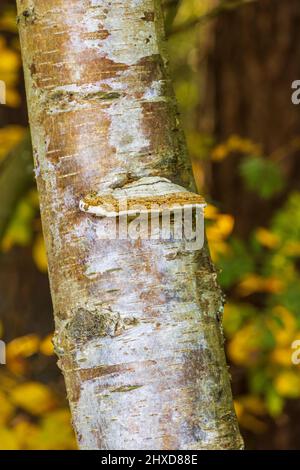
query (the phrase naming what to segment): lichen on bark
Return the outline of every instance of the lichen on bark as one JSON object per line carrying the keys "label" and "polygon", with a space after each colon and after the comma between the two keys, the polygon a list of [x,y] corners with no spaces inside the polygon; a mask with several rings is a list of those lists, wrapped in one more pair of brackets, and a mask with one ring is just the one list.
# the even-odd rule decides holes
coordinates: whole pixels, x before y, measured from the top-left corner
{"label": "lichen on bark", "polygon": [[118,188],[144,177],[160,176],[193,191],[193,181],[168,70],[161,8],[159,0],[17,0],[21,43],[37,179],[49,265],[49,273],[56,325],[56,345],[65,378],[74,426],[80,447],[86,449],[239,449],[242,444],[233,408],[220,324],[221,298],[206,246],[201,251],[189,252],[181,241],[113,239],[99,240],[96,234],[109,228],[107,221],[79,211],[79,201],[92,192],[100,193],[110,188]]}

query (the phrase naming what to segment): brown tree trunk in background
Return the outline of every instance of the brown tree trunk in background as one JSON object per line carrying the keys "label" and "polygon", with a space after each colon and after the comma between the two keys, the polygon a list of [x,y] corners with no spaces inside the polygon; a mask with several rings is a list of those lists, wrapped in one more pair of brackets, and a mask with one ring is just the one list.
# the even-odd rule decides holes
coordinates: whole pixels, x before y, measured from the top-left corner
{"label": "brown tree trunk in background", "polygon": [[242,445],[232,405],[230,386],[224,355],[220,318],[223,303],[206,247],[200,251],[188,252],[180,242],[169,243],[159,240],[98,240],[97,233],[105,228],[106,221],[79,211],[79,200],[92,192],[114,187],[118,188],[146,176],[161,176],[188,187],[192,180],[166,65],[162,17],[159,2],[152,0],[18,0],[18,16],[34,153],[43,224],[49,261],[49,271],[56,326],[56,347],[64,374],[78,442],[82,449],[237,449]]}
{"label": "brown tree trunk in background", "polygon": [[31,248],[15,247],[8,252],[0,254],[0,318],[4,328],[5,341],[8,342],[24,335],[34,333],[39,334],[42,338],[49,334],[53,329],[53,319],[49,317],[51,310],[51,301],[49,291],[49,285],[47,277],[38,270],[32,261],[32,252]]}
{"label": "brown tree trunk in background", "polygon": [[[300,0],[260,0],[252,4],[240,7],[233,11],[221,15],[213,26],[211,48],[208,67],[208,94],[207,113],[213,111],[211,118],[213,125],[209,131],[215,135],[218,142],[225,141],[230,135],[235,134],[248,138],[261,145],[265,155],[269,155],[280,148],[289,145],[294,138],[299,136],[300,122],[300,106],[293,105],[291,101],[291,83],[300,77],[300,32],[299,28],[300,16]],[[282,200],[265,202],[252,193],[246,192],[238,173],[239,156],[233,156],[220,163],[214,164],[212,169],[211,186],[211,195],[221,202],[224,210],[233,213],[236,217],[236,231],[244,237],[255,226],[266,223],[274,207]],[[294,187],[299,187],[300,167],[300,154],[299,150],[287,150],[284,162],[284,169],[289,181],[289,190]],[[203,123],[203,111],[200,119]]]}

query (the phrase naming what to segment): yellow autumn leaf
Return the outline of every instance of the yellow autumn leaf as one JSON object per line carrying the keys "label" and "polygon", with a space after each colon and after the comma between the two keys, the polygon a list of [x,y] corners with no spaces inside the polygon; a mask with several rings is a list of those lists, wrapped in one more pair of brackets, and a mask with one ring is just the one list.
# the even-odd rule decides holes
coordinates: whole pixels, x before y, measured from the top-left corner
{"label": "yellow autumn leaf", "polygon": [[229,245],[225,242],[221,240],[214,240],[209,238],[209,234],[208,233],[209,248],[211,257],[213,261],[213,262],[217,262],[218,259],[220,255],[225,255],[229,253],[230,249]]}
{"label": "yellow autumn leaf", "polygon": [[291,359],[292,355],[291,348],[289,347],[287,348],[277,348],[273,350],[270,356],[270,359],[272,363],[285,367],[287,367],[291,366],[292,361]]}
{"label": "yellow autumn leaf", "polygon": [[259,276],[254,274],[251,274],[246,276],[238,286],[237,289],[238,294],[242,296],[246,296],[251,294],[255,292],[259,292],[263,290],[264,284],[264,279]]}
{"label": "yellow autumn leaf", "polygon": [[13,415],[15,410],[15,408],[11,403],[9,400],[7,395],[0,390],[0,425],[2,425],[6,424]]}
{"label": "yellow autumn leaf", "polygon": [[264,291],[271,294],[276,294],[282,292],[284,288],[284,283],[282,280],[275,277],[270,277],[265,279]]}
{"label": "yellow autumn leaf", "polygon": [[270,249],[274,249],[274,248],[278,247],[280,241],[278,236],[274,234],[268,230],[264,228],[258,228],[256,231],[255,235],[260,244]]}
{"label": "yellow autumn leaf", "polygon": [[286,243],[282,251],[286,256],[290,256],[299,257],[300,255],[300,242],[292,241],[290,241]]}
{"label": "yellow autumn leaf", "polygon": [[32,334],[17,338],[8,343],[6,351],[7,353],[7,361],[17,356],[29,357],[38,352],[40,343],[40,339],[36,334]]}
{"label": "yellow autumn leaf", "polygon": [[21,141],[25,134],[25,128],[21,126],[14,125],[10,125],[0,129],[0,159],[4,157]]}
{"label": "yellow autumn leaf", "polygon": [[39,432],[39,428],[37,424],[34,424],[24,419],[17,421],[13,428],[13,431],[20,448],[20,449],[25,450],[32,450],[32,446],[35,439]]}
{"label": "yellow autumn leaf", "polygon": [[240,418],[243,412],[243,408],[244,408],[242,403],[237,399],[232,403],[234,403],[234,407],[236,415],[238,419],[239,421],[240,419]]}
{"label": "yellow autumn leaf", "polygon": [[232,215],[226,214],[220,214],[217,219],[217,227],[223,238],[227,238],[231,233],[233,229],[234,225],[234,218]]}
{"label": "yellow autumn leaf", "polygon": [[1,374],[0,375],[0,388],[3,393],[11,394],[10,393],[12,388],[16,386],[18,382],[17,378],[13,376],[9,373],[7,373],[7,370],[2,370]]}
{"label": "yellow autumn leaf", "polygon": [[253,142],[249,139],[243,138],[237,135],[231,135],[226,141],[221,143],[214,148],[212,152],[211,157],[213,161],[221,161],[227,157],[230,153],[237,152],[244,154],[259,155],[262,151],[261,146]]}
{"label": "yellow autumn leaf", "polygon": [[224,144],[220,144],[213,149],[211,155],[211,159],[214,161],[221,161],[227,157],[229,153],[229,149]]}
{"label": "yellow autumn leaf", "polygon": [[267,428],[266,424],[260,419],[256,416],[263,416],[266,414],[266,410],[264,404],[260,398],[256,396],[252,396],[248,396],[242,397],[237,398],[234,402],[234,406],[240,426],[253,432],[259,434],[265,432]]}
{"label": "yellow autumn leaf", "polygon": [[20,356],[15,356],[17,357],[10,358],[6,365],[7,369],[15,375],[18,376],[24,376],[28,370],[28,363],[24,358]]}
{"label": "yellow autumn leaf", "polygon": [[276,377],[274,385],[277,392],[283,397],[292,399],[300,397],[300,376],[299,372],[291,371],[283,371]]}
{"label": "yellow autumn leaf", "polygon": [[6,72],[8,72],[15,71],[20,65],[20,57],[18,53],[6,47],[1,49],[0,69],[1,73],[2,74]]}
{"label": "yellow autumn leaf", "polygon": [[76,442],[71,424],[71,418],[69,410],[65,409],[59,409],[47,414],[43,417],[39,431],[32,441],[31,445],[31,449],[38,450],[76,450],[77,448]]}
{"label": "yellow autumn leaf", "polygon": [[261,397],[260,397],[256,395],[246,395],[241,398],[244,407],[247,411],[251,413],[259,416],[263,416],[266,415],[267,410],[264,402]]}
{"label": "yellow autumn leaf", "polygon": [[273,293],[278,293],[282,291],[284,287],[284,282],[280,279],[273,277],[265,278],[261,276],[254,274],[249,274],[241,281],[237,287],[237,294],[241,296],[241,297],[245,297],[252,294],[258,292]]}
{"label": "yellow autumn leaf", "polygon": [[42,234],[39,234],[36,239],[33,246],[33,258],[35,262],[36,265],[41,272],[47,272],[48,263],[47,262],[47,258],[44,240]]}
{"label": "yellow autumn leaf", "polygon": [[20,450],[20,449],[16,436],[12,430],[2,427],[0,427],[0,450]]}
{"label": "yellow autumn leaf", "polygon": [[52,342],[53,334],[51,334],[49,335],[43,339],[40,345],[40,352],[46,356],[52,356],[54,353],[54,347]]}
{"label": "yellow autumn leaf", "polygon": [[268,319],[268,326],[272,332],[278,346],[281,347],[289,347],[295,338],[297,331],[297,322],[295,316],[288,310],[284,306],[278,305],[272,309],[273,316]]}
{"label": "yellow autumn leaf", "polygon": [[21,96],[17,90],[15,89],[8,88],[6,91],[6,105],[11,107],[14,108],[18,108],[21,104]]}
{"label": "yellow autumn leaf", "polygon": [[3,12],[2,13],[0,20],[0,30],[2,31],[6,31],[14,33],[18,32],[17,31],[17,26],[14,9],[13,8]]}
{"label": "yellow autumn leaf", "polygon": [[239,152],[244,154],[248,154],[257,155],[261,153],[261,146],[260,146],[249,139],[236,135],[231,135],[233,136],[230,136],[227,142],[227,146],[230,152]]}
{"label": "yellow autumn leaf", "polygon": [[213,241],[226,239],[231,233],[233,229],[234,225],[234,217],[228,214],[218,214],[215,221],[210,225],[206,228],[207,236],[209,241],[213,240]]}
{"label": "yellow autumn leaf", "polygon": [[18,86],[20,66],[21,66],[21,60],[19,51],[7,47],[6,41],[4,37],[0,35],[0,79],[5,82],[6,90],[6,105],[8,106],[15,107],[19,106],[21,102],[21,98],[17,86]]}
{"label": "yellow autumn leaf", "polygon": [[207,206],[205,208],[205,218],[208,219],[216,219],[218,215],[218,211],[219,212],[217,207],[211,204],[207,204]]}
{"label": "yellow autumn leaf", "polygon": [[33,415],[41,415],[50,410],[56,405],[56,401],[52,393],[49,388],[42,384],[38,382],[26,382],[19,385],[14,388],[11,393],[11,399],[14,404],[22,408]]}
{"label": "yellow autumn leaf", "polygon": [[255,365],[259,360],[261,356],[261,348],[262,340],[261,336],[263,332],[259,329],[257,325],[250,323],[242,328],[231,340],[228,345],[228,354],[230,358],[235,364],[240,365],[248,366]]}

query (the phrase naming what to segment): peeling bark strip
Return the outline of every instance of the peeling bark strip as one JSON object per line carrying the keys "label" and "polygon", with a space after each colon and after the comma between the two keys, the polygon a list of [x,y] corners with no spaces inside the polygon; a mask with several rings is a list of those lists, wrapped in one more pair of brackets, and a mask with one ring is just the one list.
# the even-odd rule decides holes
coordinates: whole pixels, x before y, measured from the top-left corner
{"label": "peeling bark strip", "polygon": [[56,347],[65,377],[75,430],[81,449],[234,449],[242,446],[234,412],[224,353],[221,327],[222,299],[206,247],[201,251],[187,252],[181,242],[154,240],[97,240],[96,232],[104,228],[107,220],[79,211],[79,201],[92,193],[118,188],[144,177],[162,177],[187,188],[192,179],[167,68],[161,10],[157,0],[18,0],[18,14],[37,178],[49,264],[49,270],[56,325]]}

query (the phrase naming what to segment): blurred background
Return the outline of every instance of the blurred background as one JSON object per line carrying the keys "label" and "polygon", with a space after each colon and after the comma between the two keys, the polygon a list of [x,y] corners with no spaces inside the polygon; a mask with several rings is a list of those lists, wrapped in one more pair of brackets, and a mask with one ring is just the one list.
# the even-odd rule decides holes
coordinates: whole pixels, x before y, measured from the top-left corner
{"label": "blurred background", "polygon": [[[207,199],[206,226],[212,256],[219,273],[219,281],[228,298],[223,317],[227,356],[230,364],[235,405],[247,449],[300,449],[300,365],[292,365],[292,343],[300,337],[300,105],[291,104],[292,82],[300,78],[300,0],[164,0],[164,6],[172,73],[198,188]],[[7,84],[6,105],[0,105],[0,338],[7,343],[7,365],[0,365],[0,449],[76,449],[61,373],[57,367],[51,341],[54,326],[47,274],[47,265],[39,215],[38,199],[33,176],[31,150],[14,0],[0,0],[0,79]]]}

